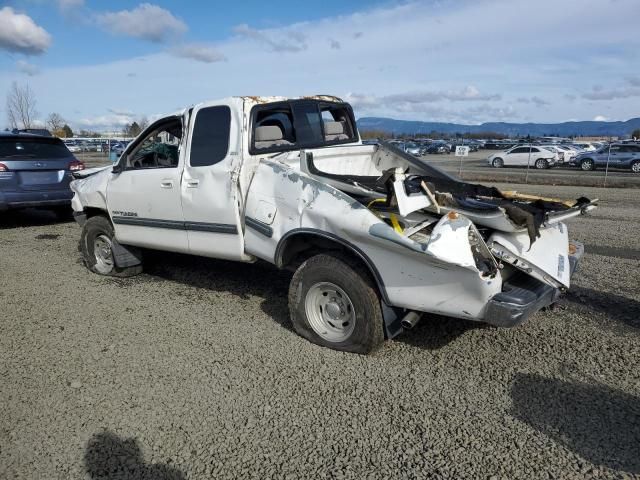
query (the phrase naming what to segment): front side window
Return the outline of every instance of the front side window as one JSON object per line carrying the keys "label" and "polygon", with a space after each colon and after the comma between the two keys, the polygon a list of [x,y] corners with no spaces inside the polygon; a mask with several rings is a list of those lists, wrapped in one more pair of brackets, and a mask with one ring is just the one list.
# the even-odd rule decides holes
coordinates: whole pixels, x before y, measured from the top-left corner
{"label": "front side window", "polygon": [[197,112],[191,141],[190,160],[190,165],[194,167],[211,166],[223,160],[227,155],[229,145],[231,118],[231,112],[229,106],[214,106],[201,109]]}
{"label": "front side window", "polygon": [[161,123],[148,134],[142,141],[137,144],[129,155],[127,155],[125,169],[139,169],[172,168],[178,166],[179,156],[179,149],[182,136],[182,123],[180,119],[176,119],[171,121]]}
{"label": "front side window", "polygon": [[252,133],[250,150],[252,154],[293,150],[301,148],[311,148],[357,141],[357,135],[353,114],[348,104],[337,103],[308,100],[297,100],[257,106],[252,110]]}

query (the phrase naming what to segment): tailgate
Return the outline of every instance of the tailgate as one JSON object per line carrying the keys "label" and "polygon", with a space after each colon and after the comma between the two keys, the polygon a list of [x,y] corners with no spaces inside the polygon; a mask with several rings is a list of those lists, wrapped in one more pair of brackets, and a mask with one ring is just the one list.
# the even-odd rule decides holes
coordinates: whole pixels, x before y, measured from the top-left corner
{"label": "tailgate", "polygon": [[559,222],[540,228],[540,236],[531,246],[528,234],[524,232],[494,232],[487,243],[493,254],[500,260],[510,264],[543,282],[557,288],[570,286],[571,267],[569,261],[569,245],[567,228],[565,224]]}
{"label": "tailgate", "polygon": [[62,183],[64,179],[66,171],[64,169],[60,170],[32,171],[17,171],[18,183],[22,188],[45,186],[49,186]]}

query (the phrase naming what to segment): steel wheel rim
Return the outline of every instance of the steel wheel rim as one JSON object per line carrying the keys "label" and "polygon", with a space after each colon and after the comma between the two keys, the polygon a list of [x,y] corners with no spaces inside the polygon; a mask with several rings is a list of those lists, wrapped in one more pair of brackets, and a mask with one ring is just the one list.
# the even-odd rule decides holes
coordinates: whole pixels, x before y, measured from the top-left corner
{"label": "steel wheel rim", "polygon": [[112,243],[109,237],[103,234],[99,234],[94,240],[93,249],[96,262],[95,267],[98,272],[103,273],[109,273],[113,268],[114,264],[112,250]]}
{"label": "steel wheel rim", "polygon": [[582,169],[585,170],[590,170],[591,168],[591,163],[588,159],[587,161],[582,162]]}
{"label": "steel wheel rim", "polygon": [[545,166],[545,161],[541,159],[540,159],[536,161],[536,168],[540,169],[544,169],[546,165]]}
{"label": "steel wheel rim", "polygon": [[321,282],[313,285],[307,292],[305,299],[305,312],[310,325],[316,334],[325,340],[335,343],[343,342],[351,336],[355,327],[355,310],[349,297],[343,289],[330,282]]}
{"label": "steel wheel rim", "polygon": [[640,173],[640,162],[636,163],[634,163],[631,168],[634,173]]}

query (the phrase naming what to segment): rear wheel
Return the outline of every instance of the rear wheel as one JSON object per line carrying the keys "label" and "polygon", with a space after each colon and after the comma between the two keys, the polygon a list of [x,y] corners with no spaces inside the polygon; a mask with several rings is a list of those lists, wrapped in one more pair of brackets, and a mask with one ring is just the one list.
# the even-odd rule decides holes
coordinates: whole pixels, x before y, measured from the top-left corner
{"label": "rear wheel", "polygon": [[635,173],[640,173],[640,161],[634,161],[631,165],[631,171]]}
{"label": "rear wheel", "polygon": [[297,333],[311,342],[337,350],[366,354],[371,352],[380,346],[384,340],[383,321],[379,295],[366,270],[356,262],[340,254],[318,254],[302,263],[292,278],[289,291],[289,305],[292,323]]}
{"label": "rear wheel", "polygon": [[492,166],[496,168],[500,168],[504,166],[504,162],[502,158],[494,158],[492,162]]}
{"label": "rear wheel", "polygon": [[538,159],[537,159],[535,163],[535,167],[538,169],[545,169],[549,167],[548,161],[546,159],[540,158]]}
{"label": "rear wheel", "polygon": [[583,171],[587,171],[594,170],[595,166],[593,160],[588,158],[588,159],[581,160],[580,167]]}
{"label": "rear wheel", "polygon": [[80,242],[80,248],[82,253],[85,266],[90,270],[95,273],[103,275],[121,277],[127,277],[135,275],[142,271],[142,265],[137,265],[129,267],[121,268],[116,265],[113,253],[114,230],[110,221],[102,215],[100,215],[89,218],[83,227]]}

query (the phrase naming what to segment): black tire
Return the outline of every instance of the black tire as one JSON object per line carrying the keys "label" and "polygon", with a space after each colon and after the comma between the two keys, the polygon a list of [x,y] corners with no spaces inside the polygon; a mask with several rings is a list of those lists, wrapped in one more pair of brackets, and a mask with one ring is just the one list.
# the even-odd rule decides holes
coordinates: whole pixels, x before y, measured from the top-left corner
{"label": "black tire", "polygon": [[589,158],[585,158],[587,159],[583,159],[580,163],[580,167],[582,171],[587,171],[595,170],[595,164],[593,160]]}
{"label": "black tire", "polygon": [[545,169],[549,168],[549,164],[547,160],[542,158],[540,158],[535,161],[534,165],[536,169]]}
{"label": "black tire", "polygon": [[[367,271],[357,262],[338,253],[326,253],[313,256],[302,263],[295,273],[290,284],[288,299],[292,323],[297,333],[313,343],[337,350],[363,354],[367,354],[377,349],[384,342],[383,319],[379,294]],[[318,334],[311,324],[307,314],[306,306],[310,289],[326,282],[332,284],[342,289],[353,308],[353,327],[348,337],[340,341],[331,341]]]}
{"label": "black tire", "polygon": [[122,268],[116,266],[111,252],[111,266],[103,264],[99,264],[98,259],[95,253],[95,246],[96,238],[101,237],[113,242],[114,236],[114,229],[109,219],[102,215],[98,215],[89,218],[83,227],[80,242],[80,248],[85,266],[91,271],[97,274],[108,276],[121,277],[128,277],[136,275],[142,272],[142,265],[138,265]]}
{"label": "black tire", "polygon": [[632,162],[630,167],[632,172],[635,173],[640,173],[640,161],[635,161],[633,162]]}
{"label": "black tire", "polygon": [[492,160],[492,166],[496,168],[501,168],[504,166],[504,162],[502,158],[498,157]]}

